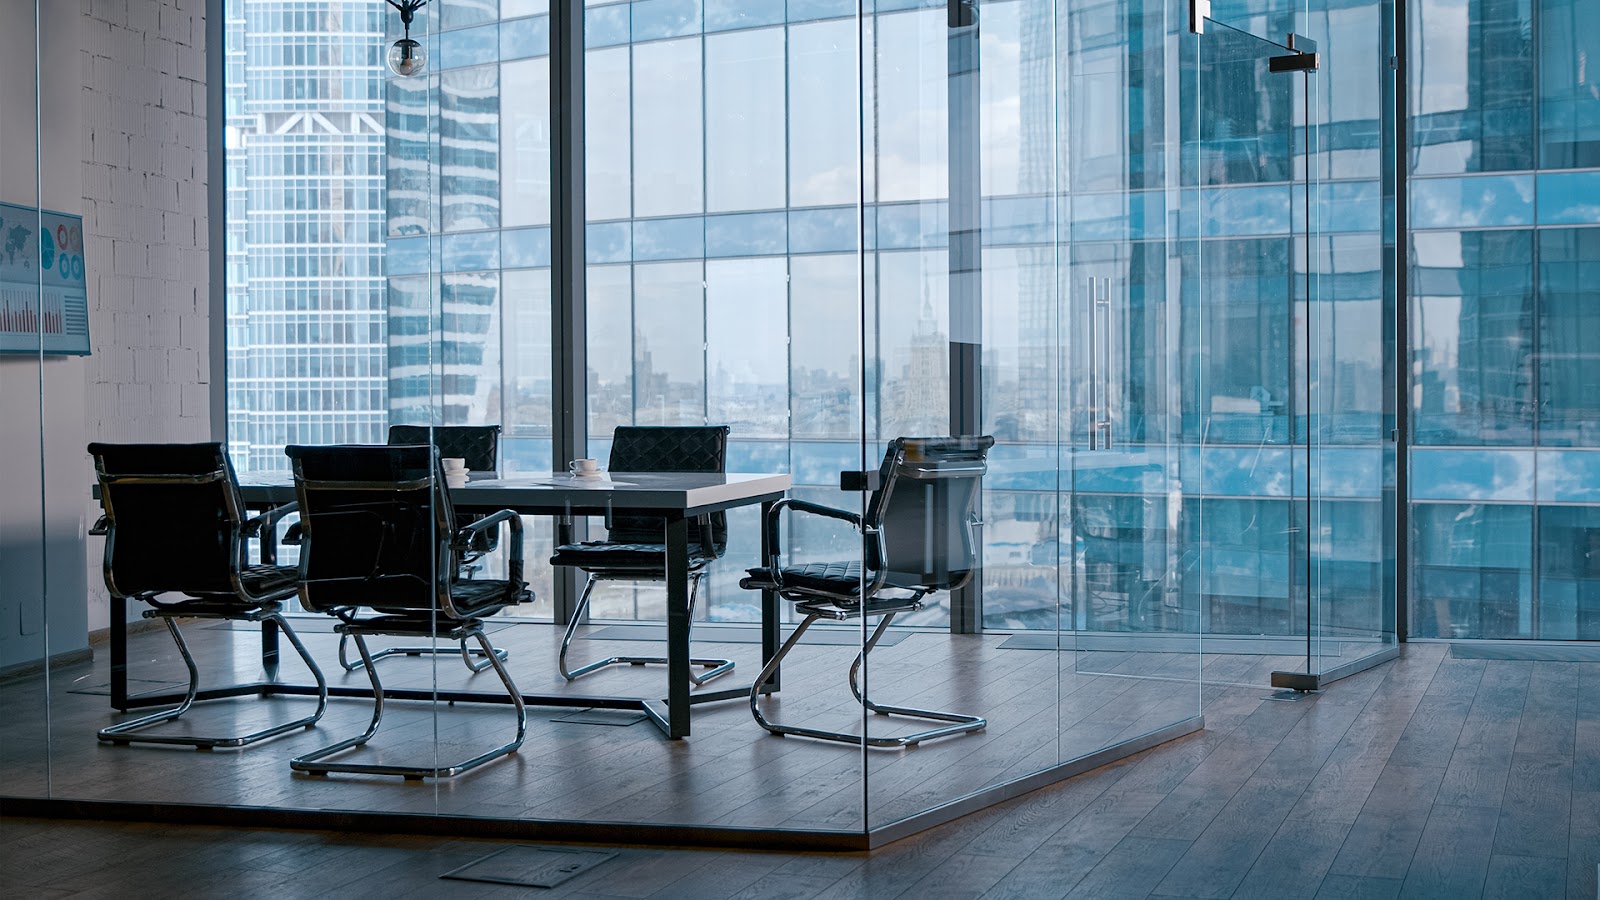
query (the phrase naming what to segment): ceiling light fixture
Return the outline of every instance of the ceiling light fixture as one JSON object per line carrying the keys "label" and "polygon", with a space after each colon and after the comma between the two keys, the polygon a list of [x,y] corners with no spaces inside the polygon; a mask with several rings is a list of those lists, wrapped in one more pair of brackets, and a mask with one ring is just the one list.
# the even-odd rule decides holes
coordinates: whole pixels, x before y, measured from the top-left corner
{"label": "ceiling light fixture", "polygon": [[393,44],[387,54],[387,65],[395,74],[405,77],[419,74],[423,69],[427,60],[427,54],[423,44],[410,38],[409,32],[416,10],[426,4],[429,0],[386,0],[389,4],[398,10],[405,30],[405,36]]}

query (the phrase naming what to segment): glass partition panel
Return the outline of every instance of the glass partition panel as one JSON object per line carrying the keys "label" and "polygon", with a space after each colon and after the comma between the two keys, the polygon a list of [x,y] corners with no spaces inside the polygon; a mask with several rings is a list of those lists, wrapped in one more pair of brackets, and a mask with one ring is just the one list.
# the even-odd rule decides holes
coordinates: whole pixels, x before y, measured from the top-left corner
{"label": "glass partition panel", "polygon": [[[1394,372],[1391,266],[1384,260],[1393,241],[1382,192],[1393,182],[1380,149],[1391,118],[1374,99],[1388,90],[1384,12],[1380,4],[1255,3],[1226,0],[1212,6],[1220,43],[1268,38],[1254,62],[1228,64],[1251,83],[1212,101],[1222,119],[1201,115],[1216,156],[1265,136],[1289,148],[1275,167],[1235,151],[1235,164],[1199,173],[1208,190],[1208,223],[1202,226],[1202,283],[1236,311],[1258,321],[1214,322],[1208,389],[1212,395],[1207,469],[1220,479],[1207,493],[1246,496],[1283,525],[1282,537],[1265,530],[1245,543],[1272,545],[1274,563],[1257,570],[1263,592],[1212,619],[1208,631],[1233,636],[1260,636],[1263,654],[1280,654],[1274,684],[1304,686],[1332,680],[1385,658],[1395,648],[1393,506],[1395,448],[1391,442],[1392,404],[1385,389]],[[1276,424],[1251,439],[1248,408],[1221,414],[1215,401],[1222,393],[1270,409]],[[1247,346],[1239,339],[1259,329]]]}
{"label": "glass partition panel", "polygon": [[[587,402],[588,455],[620,482],[641,462],[640,441],[661,442],[652,466],[668,469],[690,464],[666,429],[728,429],[719,461],[727,473],[788,475],[791,499],[859,512],[860,496],[839,491],[841,471],[862,469],[863,416],[879,412],[862,387],[863,295],[876,296],[871,259],[863,271],[855,47],[860,24],[849,5],[732,4],[589,2],[586,13],[585,87]],[[648,723],[621,730],[603,714],[553,723],[553,740],[584,765],[572,787],[534,808],[539,817],[860,833],[864,826],[858,759],[846,746],[769,735],[752,718],[748,691],[763,667],[763,624],[788,637],[808,615],[796,606],[804,595],[763,604],[761,578],[763,504],[736,503],[724,510],[726,537],[693,578],[693,655],[704,683],[691,686],[696,703],[688,745],[675,747]],[[658,659],[676,610],[659,574],[647,568],[634,574],[589,567],[575,573],[582,599],[567,656],[571,693],[624,695],[663,690],[667,675],[658,664],[581,667],[615,657]],[[757,707],[773,728],[813,725],[817,715],[859,721],[859,708],[836,697],[860,639],[853,623],[821,617],[783,659],[775,688]],[[860,536],[845,522],[791,508],[778,514],[778,561],[784,566],[861,560]],[[619,514],[587,519],[589,542],[661,540]],[[735,665],[724,675],[709,666],[724,659]],[[687,749],[697,764],[679,767]],[[914,252],[902,264],[923,264]]]}
{"label": "glass partition panel", "polygon": [[[95,347],[87,360],[40,351],[52,320],[28,321],[35,352],[3,356],[5,414],[26,426],[39,483],[5,486],[7,632],[0,667],[52,662],[0,684],[16,789],[71,798],[826,834],[844,843],[902,835],[1001,794],[1100,765],[1201,726],[1203,650],[1251,660],[1228,677],[1262,682],[1289,657],[1315,676],[1392,639],[1380,493],[1392,467],[1383,445],[1381,252],[1364,133],[1324,131],[1343,90],[1273,65],[1291,51],[1216,22],[1194,36],[1169,2],[731,3],[431,0],[407,27],[386,0],[216,0],[214,63],[186,114],[150,113],[137,136],[97,105],[118,88],[92,61],[59,105],[31,101],[40,144],[54,146],[52,113],[85,127],[18,180],[8,128],[3,201],[54,248],[18,251],[82,281]],[[1544,348],[1528,428],[1551,447],[1451,446],[1488,487],[1455,495],[1448,465],[1418,491],[1415,542],[1438,630],[1581,637],[1593,629],[1580,546],[1588,533],[1581,354],[1582,314],[1568,310],[1568,338],[1524,328]],[[122,485],[152,486],[158,471],[93,469],[88,442],[194,444],[219,439],[226,452],[176,482],[211,491],[221,574],[170,617],[130,585],[98,573],[108,547],[137,545],[132,513],[83,538]],[[563,47],[583,57],[583,253],[563,234],[561,166]],[[1541,270],[1525,301],[1573,311],[1587,251],[1583,226],[1548,234],[1521,226]],[[269,731],[236,752],[189,754],[135,739]],[[1472,425],[1472,391],[1439,384],[1438,428]],[[408,33],[428,62],[408,76],[384,68],[387,51]],[[47,306],[43,267],[3,302]],[[177,145],[211,127],[209,172]],[[1451,236],[1437,228],[1436,269],[1463,268]],[[1463,280],[1446,273],[1432,294],[1448,319]],[[129,157],[79,160],[103,136]],[[17,521],[46,540],[11,554]],[[1523,207],[1558,219],[1579,214],[1529,197]],[[1484,297],[1521,296],[1493,279],[1472,288]],[[82,276],[70,221],[83,212]],[[1440,348],[1465,338],[1435,322]],[[226,278],[210,277],[213,240]]]}
{"label": "glass partition panel", "polygon": [[[56,381],[64,376],[81,382],[82,364],[46,354],[46,333],[58,333],[63,309],[56,276],[53,229],[40,207],[72,198],[44,192],[46,140],[76,150],[76,135],[64,135],[52,109],[48,123],[41,105],[40,43],[61,22],[42,20],[46,11],[31,3],[10,6],[19,14],[0,37],[0,89],[8,122],[0,137],[0,283],[0,412],[7,424],[0,434],[8,475],[0,484],[0,671],[0,763],[7,773],[7,793],[41,797],[51,793],[52,689],[60,691],[63,668],[52,657],[83,654],[82,602],[74,600],[63,575],[82,583],[81,538],[76,534],[78,494],[60,495],[50,488],[65,470],[50,458],[77,460],[80,452],[51,425],[45,404],[64,393]],[[76,606],[78,634],[68,620]],[[58,631],[50,633],[53,612]],[[53,170],[51,187],[60,186]]]}
{"label": "glass partition panel", "polygon": [[[1179,429],[1181,241],[1170,229],[1182,198],[1177,84],[1185,35],[1173,30],[1164,3],[1085,5],[1009,0],[880,13],[861,51],[875,108],[866,167],[878,172],[877,208],[879,441],[916,433],[990,436],[994,441],[972,517],[978,550],[970,583],[929,594],[916,610],[900,613],[867,657],[862,680],[877,712],[863,726],[878,742],[867,750],[869,819],[873,828],[899,827],[935,806],[1050,770],[1068,774],[1199,726],[1198,611],[1180,588],[1186,535],[1178,529],[1187,489]],[[896,738],[918,744],[914,754],[885,746]]]}

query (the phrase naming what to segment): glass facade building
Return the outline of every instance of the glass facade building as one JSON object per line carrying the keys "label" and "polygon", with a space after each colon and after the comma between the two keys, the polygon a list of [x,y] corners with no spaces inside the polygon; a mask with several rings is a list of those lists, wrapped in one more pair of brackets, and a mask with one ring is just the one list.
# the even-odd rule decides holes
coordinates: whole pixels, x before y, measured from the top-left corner
{"label": "glass facade building", "polygon": [[[983,628],[1142,632],[1197,625],[1216,635],[1299,635],[1314,627],[1364,640],[1394,627],[1384,491],[1393,487],[1392,407],[1387,409],[1384,197],[1384,3],[1217,0],[1212,17],[1257,35],[1315,34],[1326,46],[1312,92],[1235,109],[1238,145],[1265,121],[1301,142],[1276,171],[1166,172],[1196,127],[1172,110],[1207,103],[1206,88],[1166,65],[1187,25],[1183,2],[1055,4],[1013,0],[980,3],[979,88],[969,107],[953,94],[944,2],[844,2],[589,1],[586,20],[588,415],[591,454],[602,456],[615,425],[726,422],[734,428],[733,468],[793,472],[802,496],[827,497],[856,440],[950,431],[952,122],[976,132],[981,189],[982,429],[1001,440],[986,502]],[[425,79],[392,79],[377,60],[398,26],[378,2],[229,1],[229,398],[231,447],[251,468],[280,466],[285,441],[378,440],[389,422],[503,423],[509,468],[550,469],[548,6],[538,0],[435,3],[418,18],[434,53]],[[1591,591],[1588,450],[1595,445],[1583,274],[1596,264],[1600,101],[1588,68],[1588,10],[1577,0],[1415,2],[1409,10],[1409,333],[1400,337],[1411,386],[1409,632],[1416,637],[1594,638],[1600,622]],[[1112,453],[1089,456],[1074,375],[1085,364],[1061,340],[1088,327],[1071,298],[1103,280],[1126,308],[1115,343],[1131,358],[1168,339],[1188,348],[1178,369],[1127,366],[1118,381]],[[1163,499],[1144,451],[1167,440],[1203,448],[1178,461],[1191,488],[1176,508]],[[754,616],[732,570],[711,576],[707,618],[743,622]],[[1282,206],[1273,189],[1315,169],[1310,241],[1292,239],[1308,208]],[[618,588],[596,601],[601,617],[650,616],[656,593]],[[1315,273],[1316,296],[1282,302],[1284,273]],[[1184,217],[1179,192],[1204,182],[1209,222]],[[1165,314],[1181,293],[1213,299]],[[1056,596],[1070,596],[1070,620],[1057,620]],[[921,621],[944,626],[950,611],[934,608]],[[303,42],[306,27],[339,37]]]}
{"label": "glass facade building", "polygon": [[1411,6],[1410,93],[1411,286],[1409,351],[1413,426],[1411,633],[1417,637],[1600,640],[1599,508],[1594,473],[1600,462],[1600,395],[1596,391],[1595,280],[1600,261],[1600,86],[1591,65],[1600,47],[1600,6],[1580,0],[1418,2]]}
{"label": "glass facade building", "polygon": [[225,11],[225,99],[227,412],[229,452],[243,470],[287,472],[286,443],[381,442],[388,422],[387,293],[384,279],[385,133],[382,50],[388,6],[383,0],[226,0]]}

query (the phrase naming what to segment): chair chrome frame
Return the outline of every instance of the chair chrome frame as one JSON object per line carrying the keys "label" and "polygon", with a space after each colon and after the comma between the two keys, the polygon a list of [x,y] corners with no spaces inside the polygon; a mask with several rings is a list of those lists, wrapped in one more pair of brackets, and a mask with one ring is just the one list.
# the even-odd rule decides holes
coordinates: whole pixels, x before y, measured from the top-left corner
{"label": "chair chrome frame", "polygon": [[[908,460],[904,442],[917,438],[892,441],[881,470],[882,484],[868,511],[874,518],[790,497],[773,504],[764,523],[767,546],[776,548],[779,523],[786,509],[843,521],[853,526],[863,535],[863,561],[880,561],[878,566],[863,566],[866,573],[857,593],[841,593],[798,584],[787,584],[776,556],[766,561],[759,579],[750,576],[740,581],[743,588],[775,590],[807,614],[754,681],[749,696],[751,714],[759,726],[773,735],[792,735],[861,746],[898,749],[914,746],[928,740],[982,730],[988,723],[979,715],[876,703],[860,689],[858,675],[862,665],[898,614],[922,609],[924,596],[937,590],[958,590],[969,583],[977,570],[974,564],[953,582],[932,585],[889,584],[888,544],[880,512],[887,508],[899,479],[928,480],[950,477],[980,477],[987,471],[984,459],[924,462]],[[855,700],[874,714],[933,720],[947,724],[903,735],[882,737],[771,722],[761,711],[760,702],[764,685],[814,622],[821,618],[841,621],[882,616],[849,667],[848,682]],[[970,508],[962,526],[967,553],[974,554],[974,529],[982,524]],[[869,473],[844,473],[865,485]],[[979,438],[975,444],[985,452],[993,439]],[[905,596],[882,596],[885,590],[903,592]]]}
{"label": "chair chrome frame", "polygon": [[[607,581],[662,582],[666,579],[664,559],[659,565],[598,565],[591,567],[575,563],[561,563],[557,565],[578,567],[588,575],[585,584],[564,631],[558,655],[558,672],[569,682],[613,665],[643,666],[649,664],[668,664],[666,656],[611,656],[569,669],[567,658],[578,628],[584,621],[596,584]],[[609,471],[684,471],[671,468],[634,469],[627,466],[627,456],[619,458],[619,452],[632,453],[635,449],[615,440],[619,432],[637,436],[651,432],[694,431],[720,435],[720,445],[715,457],[715,468],[689,469],[695,471],[724,471],[728,426],[626,426],[614,430]],[[709,564],[721,556],[723,551],[714,537],[712,515],[702,515],[694,522],[699,531],[701,556],[697,559],[692,556],[688,572],[690,590],[687,607],[692,639],[693,619],[699,586]],[[735,669],[735,661],[728,659],[690,656],[689,665],[706,670],[697,675],[692,673],[688,677],[694,686],[699,687]],[[605,519],[608,531],[614,527],[609,513]],[[562,549],[558,546],[554,564]]]}
{"label": "chair chrome frame", "polygon": [[[133,742],[193,746],[200,750],[242,747],[301,728],[311,729],[326,711],[328,690],[325,678],[296,633],[275,603],[248,615],[224,615],[181,608],[145,610],[141,615],[146,618],[161,618],[175,642],[190,675],[185,696],[178,707],[149,714],[102,729],[96,734],[99,740],[123,747]],[[160,723],[178,719],[192,707],[198,691],[198,668],[175,620],[179,618],[212,618],[254,622],[270,621],[280,628],[312,673],[316,681],[318,702],[315,711],[308,716],[243,735],[215,737],[192,735],[136,734],[140,730]]]}
{"label": "chair chrome frame", "polygon": [[[468,457],[469,468],[475,471],[493,471],[498,469],[497,445],[501,431],[501,425],[471,426],[432,426],[390,425],[388,432],[388,445],[422,442],[426,435],[478,433],[481,437],[491,440],[490,452],[482,459]],[[493,655],[503,663],[509,659],[508,651],[501,648],[470,647],[465,636],[459,641],[459,654],[470,671],[479,672],[491,666],[486,657]],[[419,657],[425,655],[441,655],[457,652],[449,648],[434,646],[405,646],[385,648],[370,654],[370,661],[374,662],[395,656]],[[338,662],[345,672],[353,672],[368,664],[369,656],[353,662],[348,657],[349,635],[341,633],[338,648]],[[475,570],[477,562],[485,552],[475,548],[461,554],[457,562],[462,569]],[[473,656],[483,658],[482,662],[475,662]],[[448,455],[441,448],[440,456]],[[436,448],[442,442],[435,440]]]}
{"label": "chair chrome frame", "polygon": [[[295,594],[295,585],[257,595],[243,581],[249,539],[269,535],[280,518],[296,509],[292,503],[246,519],[229,459],[220,444],[214,445],[218,467],[202,474],[152,473],[115,473],[107,471],[103,450],[117,445],[91,444],[104,514],[90,532],[107,537],[101,565],[104,582],[112,596],[143,601],[152,607],[142,612],[143,618],[161,618],[172,637],[189,674],[184,698],[178,706],[137,717],[99,730],[96,739],[119,746],[140,743],[192,746],[199,750],[244,747],[298,729],[312,729],[327,709],[328,689],[325,677],[282,612],[279,600]],[[213,736],[139,733],[144,729],[180,718],[193,707],[198,693],[199,669],[178,625],[178,617],[273,623],[288,639],[315,679],[317,704],[312,714],[242,735]],[[124,592],[118,585],[114,562],[118,528],[117,485],[201,486],[211,484],[220,486],[226,518],[230,599],[197,598],[167,603],[156,600],[162,594],[182,590],[178,588]]]}
{"label": "chair chrome frame", "polygon": [[[331,613],[342,621],[334,630],[353,639],[371,684],[374,698],[373,715],[363,733],[291,759],[291,769],[320,777],[332,772],[400,776],[408,780],[452,777],[500,757],[515,753],[524,741],[527,729],[526,707],[520,691],[484,633],[482,618],[458,606],[451,592],[458,555],[470,550],[478,533],[506,522],[511,531],[507,578],[524,595],[521,517],[512,510],[502,510],[480,518],[458,529],[452,528],[437,448],[429,447],[430,476],[402,481],[324,481],[306,478],[298,451],[328,448],[288,448],[294,464],[297,495],[302,509],[315,510],[307,492],[322,489],[396,494],[428,490],[433,514],[431,525],[444,539],[436,541],[432,595],[438,623],[431,617],[385,617],[383,607],[371,607],[381,615],[364,621],[358,614],[360,607],[325,607],[312,597],[309,565],[315,546],[315,515],[302,517],[305,547],[301,559],[300,599],[304,607]],[[415,766],[332,761],[327,758],[367,744],[379,730],[384,710],[384,693],[375,663],[378,657],[371,652],[365,637],[372,635],[446,638],[460,642],[464,652],[468,638],[476,641],[486,661],[473,672],[492,667],[511,699],[516,718],[516,735],[510,742],[461,762],[449,765]]]}
{"label": "chair chrome frame", "polygon": [[393,634],[391,630],[375,630],[364,628],[358,623],[343,623],[335,627],[341,635],[352,638],[362,658],[361,668],[365,668],[371,683],[374,699],[373,713],[366,730],[361,734],[294,758],[290,763],[291,769],[315,776],[324,776],[330,772],[400,776],[408,780],[453,777],[500,757],[515,753],[526,739],[527,721],[525,703],[499,656],[493,653],[479,619],[470,622],[443,635],[465,642],[470,637],[478,642],[488,661],[484,667],[492,667],[511,698],[516,714],[516,735],[508,743],[464,761],[445,766],[414,766],[326,761],[331,756],[365,745],[379,730],[384,710],[384,694],[375,664],[377,657],[367,648],[366,637],[371,634]]}
{"label": "chair chrome frame", "polygon": [[[627,570],[594,570],[589,573],[583,590],[565,629],[558,654],[558,670],[568,683],[607,666],[625,664],[639,666],[650,664],[668,664],[666,657],[613,656],[585,664],[574,669],[568,669],[567,656],[576,631],[589,607],[591,595],[596,584],[602,581],[664,581],[664,576],[647,575]],[[697,675],[692,672],[689,676],[692,683],[699,686],[731,671],[735,665],[734,661],[720,658],[690,657],[689,664],[708,670]],[[689,571],[690,586],[688,612],[692,636],[693,617],[700,582],[706,571],[703,562]]]}

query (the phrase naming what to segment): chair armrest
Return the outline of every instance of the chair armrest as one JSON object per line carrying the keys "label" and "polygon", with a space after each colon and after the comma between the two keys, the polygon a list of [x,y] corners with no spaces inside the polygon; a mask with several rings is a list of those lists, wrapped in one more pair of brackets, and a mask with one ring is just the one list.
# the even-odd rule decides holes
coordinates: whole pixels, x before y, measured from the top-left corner
{"label": "chair armrest", "polygon": [[479,532],[498,525],[503,522],[509,524],[512,534],[508,554],[508,579],[514,582],[522,582],[524,555],[522,535],[523,525],[520,514],[512,510],[504,509],[475,520],[458,529],[452,538],[451,549],[458,552],[470,551],[473,536]]}
{"label": "chair armrest", "polygon": [[274,507],[259,515],[242,522],[241,529],[242,536],[247,538],[270,534],[280,519],[287,515],[298,511],[298,501]]}
{"label": "chair armrest", "polygon": [[844,491],[858,492],[863,491],[877,491],[881,486],[881,473],[878,469],[860,471],[850,470],[840,472],[840,489]]}
{"label": "chair armrest", "polygon": [[778,564],[778,526],[783,510],[788,509],[834,519],[850,523],[859,529],[862,524],[862,518],[860,514],[850,512],[795,498],[784,498],[773,504],[763,524],[766,546],[774,549],[770,559],[763,560],[763,564],[767,566],[773,584],[782,589],[781,568]]}

